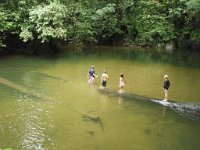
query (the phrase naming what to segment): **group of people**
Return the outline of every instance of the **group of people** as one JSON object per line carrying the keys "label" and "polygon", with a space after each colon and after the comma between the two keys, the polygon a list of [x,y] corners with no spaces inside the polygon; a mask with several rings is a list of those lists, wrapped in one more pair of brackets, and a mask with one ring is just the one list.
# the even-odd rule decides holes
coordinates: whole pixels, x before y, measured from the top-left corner
{"label": "group of people", "polygon": [[[99,77],[95,74],[95,67],[96,66],[92,65],[88,73],[88,78],[89,76],[88,83],[89,84],[93,84],[95,79],[95,78]],[[120,74],[119,83],[119,93],[125,92],[124,91],[125,83],[124,74],[122,73]],[[102,87],[103,87],[105,88],[107,84],[107,79],[108,81],[109,77],[106,71],[107,70],[104,70],[101,76],[101,83]]]}
{"label": "group of people", "polygon": [[[164,92],[164,100],[162,101],[166,102],[168,99],[168,91],[170,86],[170,82],[168,78],[168,75],[164,75],[164,82],[163,86]],[[95,79],[95,78],[99,77],[95,74],[95,67],[96,66],[92,65],[89,71],[88,75],[89,79],[88,80],[88,84],[93,84]],[[124,75],[125,74],[121,73],[119,79],[119,93],[123,93],[124,92],[125,82]],[[104,70],[101,76],[101,83],[102,87],[104,87],[105,88],[107,84],[107,79],[108,81],[109,77],[106,71],[107,70]]]}

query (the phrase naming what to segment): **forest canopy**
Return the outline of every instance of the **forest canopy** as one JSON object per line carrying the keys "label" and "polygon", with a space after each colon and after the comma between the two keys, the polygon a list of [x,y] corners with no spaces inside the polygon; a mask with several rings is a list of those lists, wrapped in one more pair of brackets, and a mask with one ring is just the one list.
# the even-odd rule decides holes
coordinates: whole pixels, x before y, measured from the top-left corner
{"label": "forest canopy", "polygon": [[118,43],[122,45],[133,45],[149,47],[157,47],[162,46],[171,41],[175,42],[178,47],[183,47],[193,49],[199,49],[200,43],[200,0],[136,0],[111,0],[107,1],[103,0],[87,0],[83,1],[79,0],[10,0],[1,0],[0,5],[0,49],[2,50],[7,48],[15,42],[22,45],[33,45],[53,43],[60,41],[67,43],[82,44],[110,45]]}

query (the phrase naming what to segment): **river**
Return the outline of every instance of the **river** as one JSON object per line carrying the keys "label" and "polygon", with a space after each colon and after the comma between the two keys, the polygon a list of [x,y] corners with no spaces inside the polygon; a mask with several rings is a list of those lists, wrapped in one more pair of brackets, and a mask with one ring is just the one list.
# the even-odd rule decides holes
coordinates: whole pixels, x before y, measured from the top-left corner
{"label": "river", "polygon": [[[171,84],[169,91],[169,99],[179,102],[194,103],[200,103],[200,55],[196,53],[180,52],[168,52],[161,50],[135,50],[130,48],[112,47],[93,47],[93,48],[82,50],[69,50],[62,54],[51,56],[26,56],[14,55],[1,57],[0,62],[0,75],[1,79],[0,88],[0,149],[9,148],[13,150],[102,150],[161,150],[196,150],[200,149],[200,121],[191,119],[181,115],[170,109],[153,103],[150,103],[133,98],[125,98],[115,95],[109,95],[100,93],[96,90],[100,85],[100,76],[105,69],[108,72],[109,78],[107,85],[107,89],[118,90],[119,79],[120,73],[124,73],[126,82],[125,91],[139,95],[163,99],[163,76],[168,73]],[[95,65],[96,73],[99,77],[95,79],[95,85],[90,87],[87,83],[87,74],[91,65]]]}

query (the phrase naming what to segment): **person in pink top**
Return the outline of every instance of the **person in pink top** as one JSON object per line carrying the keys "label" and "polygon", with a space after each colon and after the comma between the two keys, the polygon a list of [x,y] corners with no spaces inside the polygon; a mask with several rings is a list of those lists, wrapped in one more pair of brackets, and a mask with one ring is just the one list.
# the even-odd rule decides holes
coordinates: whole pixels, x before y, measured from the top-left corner
{"label": "person in pink top", "polygon": [[123,93],[124,91],[125,83],[124,74],[122,72],[120,75],[119,82],[119,86],[120,90],[119,88],[119,93]]}

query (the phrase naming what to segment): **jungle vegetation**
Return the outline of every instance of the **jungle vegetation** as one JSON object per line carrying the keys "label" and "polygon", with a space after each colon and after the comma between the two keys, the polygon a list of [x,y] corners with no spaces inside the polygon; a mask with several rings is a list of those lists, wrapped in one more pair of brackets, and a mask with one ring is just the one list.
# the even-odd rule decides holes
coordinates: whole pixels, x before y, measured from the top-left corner
{"label": "jungle vegetation", "polygon": [[177,47],[197,50],[200,49],[200,0],[108,0],[110,1],[102,0],[0,0],[0,52],[17,51],[24,51],[25,49],[32,52],[42,45],[46,45],[57,48],[59,44],[69,44],[67,43],[90,45],[134,45],[142,47],[159,47],[163,46],[168,42],[172,41],[176,43]]}

